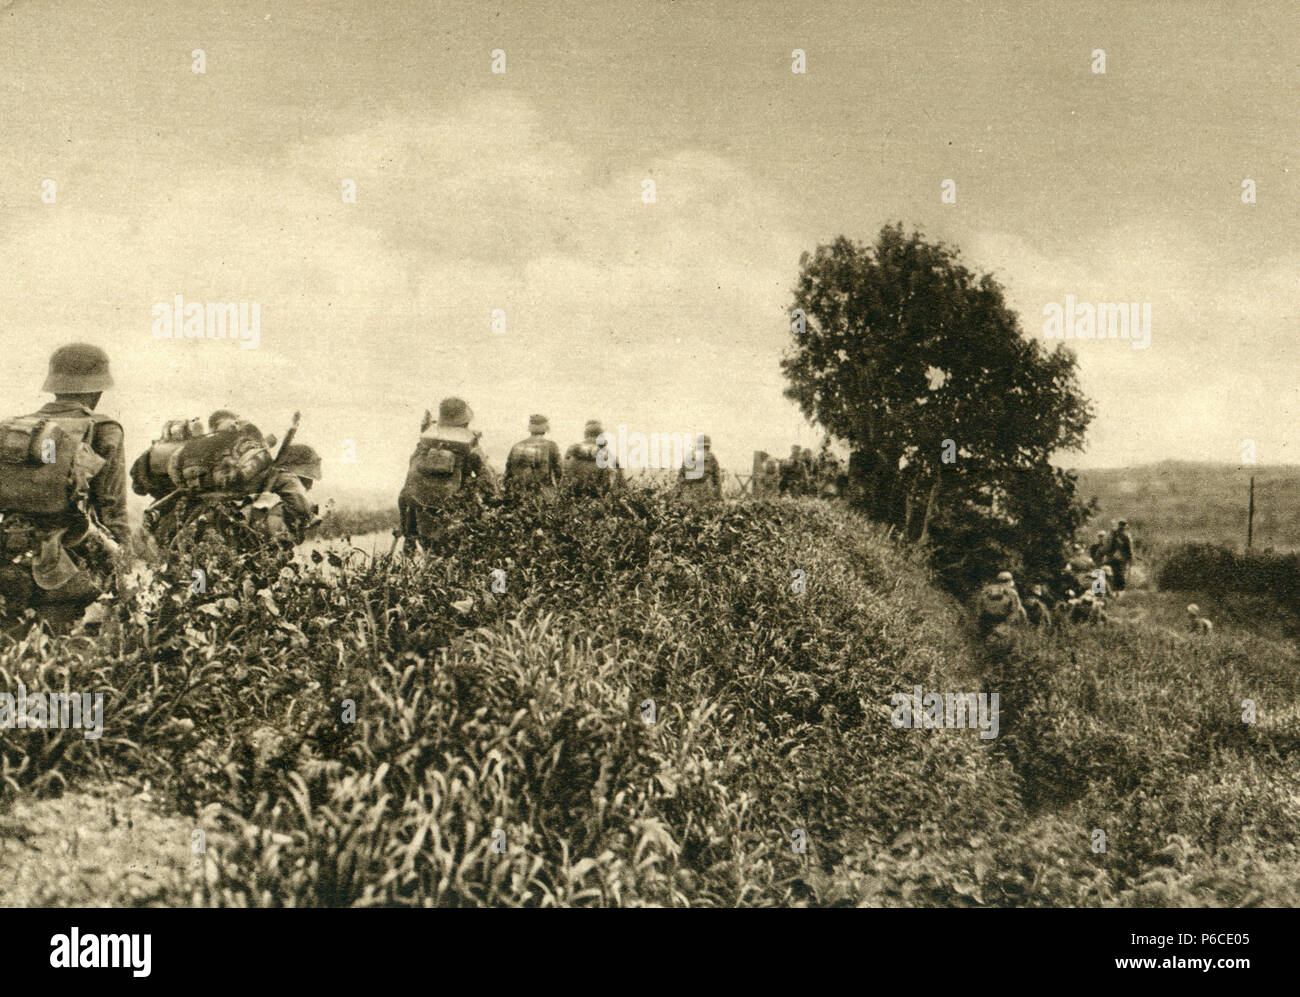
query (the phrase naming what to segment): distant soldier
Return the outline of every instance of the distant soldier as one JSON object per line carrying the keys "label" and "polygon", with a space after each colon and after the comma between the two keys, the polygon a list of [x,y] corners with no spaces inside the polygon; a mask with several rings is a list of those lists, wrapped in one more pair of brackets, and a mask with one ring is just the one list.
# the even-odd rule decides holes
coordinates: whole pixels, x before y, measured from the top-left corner
{"label": "distant soldier", "polygon": [[829,437],[824,437],[816,462],[815,473],[817,484],[817,494],[826,497],[834,497],[838,492],[839,461],[830,451],[831,442]]}
{"label": "distant soldier", "polygon": [[617,467],[616,455],[610,449],[601,424],[595,420],[589,420],[584,426],[584,441],[570,446],[565,455],[563,473],[566,485],[577,494],[597,495],[605,493],[623,483],[622,469]]}
{"label": "distant soldier", "polygon": [[813,495],[818,493],[818,484],[816,464],[812,450],[804,447],[801,452],[801,463],[802,463],[806,494]]}
{"label": "distant soldier", "polygon": [[1050,628],[1052,624],[1052,615],[1046,603],[1046,594],[1043,585],[1035,584],[1032,588],[1029,595],[1023,602],[1023,606],[1028,622],[1032,625],[1039,628]]}
{"label": "distant soldier", "polygon": [[1081,543],[1075,543],[1073,547],[1068,563],[1069,570],[1077,575],[1089,573],[1095,566],[1090,556],[1085,550]]}
{"label": "distant soldier", "polygon": [[1107,554],[1107,563],[1112,567],[1114,576],[1113,586],[1116,592],[1122,592],[1125,588],[1128,567],[1133,558],[1133,550],[1132,539],[1127,530],[1127,521],[1120,519],[1110,539]]}
{"label": "distant soldier", "polygon": [[118,545],[129,546],[131,537],[126,508],[126,480],[123,431],[117,420],[95,410],[103,391],[113,385],[106,353],[96,346],[81,343],[62,346],[52,354],[43,390],[56,397],[32,414],[0,423],[0,545],[0,593],[5,597],[6,615],[14,616],[28,606],[59,627],[73,622],[108,588]]}
{"label": "distant soldier", "polygon": [[761,490],[759,494],[769,497],[780,493],[780,486],[781,466],[779,460],[768,457],[763,462],[762,467]]}
{"label": "distant soldier", "polygon": [[1058,622],[1069,620],[1074,606],[1077,602],[1077,597],[1074,589],[1067,590],[1064,598],[1056,602],[1052,608],[1053,615]]}
{"label": "distant soldier", "polygon": [[1079,624],[1099,624],[1108,622],[1109,618],[1104,611],[1105,602],[1090,591],[1085,591],[1072,605],[1070,616],[1071,622]]}
{"label": "distant soldier", "polygon": [[436,425],[427,411],[421,427],[421,437],[409,464],[407,478],[398,499],[401,534],[418,546],[443,537],[450,504],[463,495],[476,497],[481,493],[496,492],[497,476],[478,444],[480,434],[469,428],[474,415],[463,399],[452,397],[441,401]]}
{"label": "distant soldier", "polygon": [[997,576],[996,581],[984,586],[978,598],[977,611],[977,626],[981,636],[989,634],[998,625],[1024,625],[1028,623],[1028,618],[1017,592],[1013,574],[1008,571],[1002,571]]}
{"label": "distant soldier", "polygon": [[790,456],[781,463],[780,476],[780,494],[798,495],[803,493],[806,487],[807,479],[799,446],[792,444]]}
{"label": "distant soldier", "polygon": [[680,468],[677,477],[677,488],[680,494],[689,501],[695,503],[705,503],[722,499],[721,472],[717,461],[711,450],[711,438],[701,433],[697,438],[692,469],[688,471],[685,465]]}
{"label": "distant soldier", "polygon": [[1109,546],[1107,542],[1107,534],[1103,529],[1097,532],[1095,542],[1087,549],[1094,565],[1101,566],[1105,563],[1106,556],[1109,552]]}
{"label": "distant soldier", "polygon": [[507,491],[512,493],[533,492],[559,483],[562,472],[560,452],[557,444],[545,438],[550,429],[548,420],[543,415],[532,415],[529,421],[530,437],[515,444],[509,452],[505,472],[505,484]]}
{"label": "distant soldier", "polygon": [[1187,609],[1187,626],[1189,631],[1195,635],[1208,636],[1213,633],[1213,624],[1209,619],[1199,616],[1199,607],[1195,604],[1188,604]]}
{"label": "distant soldier", "polygon": [[1065,587],[1082,591],[1090,586],[1095,565],[1082,543],[1074,543],[1067,561],[1065,576],[1063,580]]}

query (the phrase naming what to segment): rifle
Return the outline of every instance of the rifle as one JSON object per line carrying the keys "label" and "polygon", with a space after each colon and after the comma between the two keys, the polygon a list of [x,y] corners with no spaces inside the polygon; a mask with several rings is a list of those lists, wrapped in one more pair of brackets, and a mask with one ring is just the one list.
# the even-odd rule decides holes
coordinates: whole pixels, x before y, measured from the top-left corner
{"label": "rifle", "polygon": [[295,411],[290,429],[286,433],[272,461],[258,490],[259,494],[266,491],[279,468],[282,460],[298,429],[300,418],[300,412]]}

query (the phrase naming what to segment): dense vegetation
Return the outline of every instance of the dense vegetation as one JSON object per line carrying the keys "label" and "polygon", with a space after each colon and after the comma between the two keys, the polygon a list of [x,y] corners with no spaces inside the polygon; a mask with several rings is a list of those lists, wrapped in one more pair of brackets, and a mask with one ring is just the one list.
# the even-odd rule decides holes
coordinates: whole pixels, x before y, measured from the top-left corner
{"label": "dense vegetation", "polygon": [[1271,551],[1248,550],[1239,551],[1208,543],[1198,544],[1184,544],[1170,550],[1162,557],[1156,579],[1161,589],[1207,589],[1271,595],[1300,612],[1300,554],[1281,554]]}
{"label": "dense vegetation", "polygon": [[[987,652],[971,642],[963,612],[865,519],[819,502],[684,507],[658,493],[635,490],[612,503],[555,501],[489,509],[463,524],[443,558],[395,563],[329,554],[316,565],[269,555],[240,565],[219,549],[165,565],[132,589],[100,637],[29,637],[0,652],[0,687],[107,691],[104,737],[96,742],[63,731],[0,731],[4,793],[53,794],[105,776],[146,783],[212,833],[208,876],[173,903],[268,904],[1053,905],[1139,903],[1296,903],[1296,671],[1275,645],[1252,640],[1203,642],[1131,628],[1025,635]],[[927,691],[1001,691],[1001,736],[985,742],[975,730],[894,729],[889,697],[919,684]],[[1240,722],[1244,698],[1258,703],[1257,723]],[[206,592],[191,592],[194,567],[206,571]],[[1106,831],[1107,852],[1093,852],[1093,830]],[[806,853],[794,849],[792,831],[806,833]]]}

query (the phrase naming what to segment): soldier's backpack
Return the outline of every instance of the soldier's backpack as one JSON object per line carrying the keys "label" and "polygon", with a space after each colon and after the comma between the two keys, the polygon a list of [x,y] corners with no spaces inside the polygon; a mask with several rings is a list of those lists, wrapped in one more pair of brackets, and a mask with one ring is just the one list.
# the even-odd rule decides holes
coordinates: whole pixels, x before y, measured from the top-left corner
{"label": "soldier's backpack", "polygon": [[600,483],[603,470],[597,462],[601,448],[594,442],[585,441],[571,447],[566,455],[565,474],[575,485],[596,485]]}
{"label": "soldier's backpack", "polygon": [[458,492],[464,482],[466,460],[473,447],[475,438],[471,432],[457,428],[435,428],[432,435],[422,435],[410,460],[407,478],[402,490],[403,496],[423,505],[434,505],[440,500]]}
{"label": "soldier's backpack", "polygon": [[994,625],[1011,620],[1019,600],[1012,587],[1000,582],[995,582],[984,586],[979,595],[977,606],[980,622],[986,625]]}
{"label": "soldier's backpack", "polygon": [[36,414],[8,419],[0,424],[0,512],[39,516],[55,516],[76,510],[89,492],[89,483],[106,462],[91,447],[93,431],[99,421],[90,417],[64,416],[57,418]]}
{"label": "soldier's backpack", "polygon": [[517,484],[550,484],[550,470],[547,441],[530,439],[515,444],[511,449],[507,465],[512,483]]}
{"label": "soldier's backpack", "polygon": [[135,460],[130,470],[133,491],[140,495],[148,495],[156,499],[164,497],[180,486],[171,477],[172,462],[187,441],[205,436],[201,421],[197,419],[185,420],[171,420],[166,423],[158,439],[153,442],[148,450]]}
{"label": "soldier's backpack", "polygon": [[195,493],[224,492],[249,493],[259,490],[274,459],[260,431],[250,423],[240,423],[231,428],[184,441],[167,459],[167,472],[174,485]]}

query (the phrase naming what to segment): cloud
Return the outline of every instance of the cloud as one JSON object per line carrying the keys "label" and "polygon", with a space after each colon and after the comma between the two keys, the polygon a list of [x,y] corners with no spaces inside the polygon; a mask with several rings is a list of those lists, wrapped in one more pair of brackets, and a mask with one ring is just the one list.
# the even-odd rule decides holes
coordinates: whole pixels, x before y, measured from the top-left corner
{"label": "cloud", "polygon": [[[796,220],[743,169],[715,155],[677,149],[649,162],[604,163],[595,151],[556,137],[527,102],[508,96],[474,97],[441,112],[391,111],[357,130],[289,144],[282,152],[169,171],[167,184],[137,184],[130,194],[89,205],[69,194],[47,211],[29,210],[15,221],[3,246],[13,276],[0,292],[10,323],[22,326],[31,350],[16,373],[37,385],[47,352],[70,337],[102,342],[112,354],[119,387],[103,403],[123,416],[133,457],[165,418],[199,415],[225,405],[275,427],[303,409],[302,437],[326,454],[326,485],[398,490],[422,412],[445,394],[462,393],[474,404],[489,451],[499,462],[534,410],[546,411],[561,442],[579,438],[587,417],[646,431],[710,431],[725,465],[745,469],[753,446],[779,444],[788,437],[792,410],[780,400],[779,351],[800,244]],[[261,349],[241,350],[229,342],[154,340],[151,307],[177,294],[189,301],[251,301],[262,305]],[[103,164],[98,182],[114,191],[133,164]],[[336,462],[344,439],[355,440],[358,464]],[[357,182],[357,204],[342,202],[342,180]],[[492,333],[491,312],[506,311],[506,334]],[[642,181],[655,180],[657,203],[642,203]]]}

